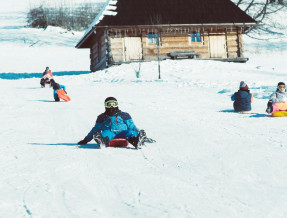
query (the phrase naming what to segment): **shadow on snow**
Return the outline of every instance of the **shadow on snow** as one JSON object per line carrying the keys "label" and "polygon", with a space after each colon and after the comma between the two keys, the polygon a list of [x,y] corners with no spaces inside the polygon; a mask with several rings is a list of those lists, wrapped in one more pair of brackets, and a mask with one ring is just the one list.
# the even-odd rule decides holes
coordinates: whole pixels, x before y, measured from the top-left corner
{"label": "shadow on snow", "polygon": [[46,102],[60,103],[67,102],[63,100],[57,102],[54,100],[30,100],[33,101]]}
{"label": "shadow on snow", "polygon": [[[31,145],[35,145],[39,146],[37,145],[48,146],[74,146],[81,149],[101,149],[99,145],[97,144],[93,144],[79,145],[76,143],[27,143]],[[137,150],[136,148],[128,147],[111,147],[109,148],[118,149],[116,148],[121,149],[126,149]]]}
{"label": "shadow on snow", "polygon": [[230,113],[236,113],[234,109],[228,109],[224,110],[220,110],[219,112]]}
{"label": "shadow on snow", "polygon": [[[36,78],[42,78],[42,73],[0,73],[0,79],[13,80],[23,79]],[[56,76],[60,76],[75,75],[79,75],[88,74],[91,72],[89,71],[62,71],[58,72],[53,72],[53,75]]]}
{"label": "shadow on snow", "polygon": [[265,114],[260,114],[256,113],[258,114],[254,114],[249,117],[253,117],[256,118],[267,117],[273,117],[271,115]]}
{"label": "shadow on snow", "polygon": [[100,149],[99,145],[95,144],[79,145],[76,143],[27,143],[31,145],[36,145],[51,146],[74,146],[79,148],[90,149]]}
{"label": "shadow on snow", "polygon": [[249,112],[243,113],[237,112],[233,109],[227,109],[225,110],[221,110],[218,112],[229,113],[240,114],[245,115],[249,115],[249,117],[254,118],[268,117],[272,116],[267,114],[255,113]]}

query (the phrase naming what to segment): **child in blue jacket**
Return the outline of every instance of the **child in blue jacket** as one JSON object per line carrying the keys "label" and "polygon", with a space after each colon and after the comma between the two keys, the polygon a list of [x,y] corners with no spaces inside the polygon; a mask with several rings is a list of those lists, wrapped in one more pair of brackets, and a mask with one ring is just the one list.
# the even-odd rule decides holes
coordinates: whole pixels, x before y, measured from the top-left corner
{"label": "child in blue jacket", "polygon": [[253,94],[251,94],[249,89],[247,85],[244,81],[241,81],[240,84],[238,92],[236,92],[231,96],[231,100],[235,102],[234,103],[233,105],[236,112],[246,112],[251,111],[251,105],[253,98]]}
{"label": "child in blue jacket", "polygon": [[118,105],[117,99],[113,97],[106,98],[104,103],[105,107],[105,112],[99,115],[97,118],[95,125],[84,139],[78,142],[79,145],[85,145],[93,139],[101,146],[108,146],[110,141],[115,138],[124,138],[128,140],[135,148],[140,148],[142,145],[146,136],[144,130],[139,130],[135,125],[131,117],[128,113],[120,111]]}
{"label": "child in blue jacket", "polygon": [[63,89],[66,93],[67,95],[66,88],[64,85],[59,85],[61,84],[56,83],[54,79],[51,79],[51,85],[53,88],[53,90],[54,98],[56,102],[61,100],[59,98],[57,92],[58,89]]}

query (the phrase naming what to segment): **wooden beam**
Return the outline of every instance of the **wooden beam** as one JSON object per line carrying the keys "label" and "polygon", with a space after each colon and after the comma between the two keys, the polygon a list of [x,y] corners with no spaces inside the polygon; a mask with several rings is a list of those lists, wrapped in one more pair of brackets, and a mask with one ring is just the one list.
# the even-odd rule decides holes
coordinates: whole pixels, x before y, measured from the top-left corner
{"label": "wooden beam", "polygon": [[225,27],[225,40],[226,50],[227,58],[229,58],[228,48],[227,37],[227,30]]}
{"label": "wooden beam", "polygon": [[240,42],[239,37],[238,28],[236,28],[237,38],[236,42],[237,40],[237,46],[238,50],[237,53],[238,57],[241,57],[241,53]]}

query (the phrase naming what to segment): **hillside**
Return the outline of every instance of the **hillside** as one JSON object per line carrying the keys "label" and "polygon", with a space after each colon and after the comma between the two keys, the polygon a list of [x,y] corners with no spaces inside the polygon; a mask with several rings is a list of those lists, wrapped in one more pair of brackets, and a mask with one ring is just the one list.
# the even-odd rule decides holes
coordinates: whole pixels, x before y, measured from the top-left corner
{"label": "hillside", "polygon": [[[0,96],[1,100],[0,145],[0,217],[176,217],[225,218],[258,217],[286,217],[287,173],[286,118],[273,118],[265,113],[267,101],[279,81],[286,81],[286,45],[279,41],[253,41],[245,37],[246,47],[246,56],[250,58],[246,64],[196,60],[167,60],[161,62],[161,80],[157,80],[157,62],[144,63],[141,68],[140,78],[135,78],[135,64],[127,64],[116,66],[94,73],[89,73],[89,50],[76,50],[74,46],[83,33],[79,32],[66,32],[58,28],[49,28],[45,30],[25,28],[24,13],[7,13],[0,14]],[[147,132],[148,137],[155,139],[157,143],[147,144],[142,150],[113,148],[100,149],[93,141],[85,146],[77,146],[77,142],[85,137],[95,123],[98,114],[104,112],[104,99],[111,95],[118,99],[120,109],[130,113],[136,125]],[[241,80],[246,82],[254,96],[252,112],[244,114],[234,113],[230,97],[237,89]],[[58,83],[66,85],[71,102],[54,102],[52,88],[40,88],[40,75],[46,66],[50,66]],[[252,43],[263,44],[269,49],[254,47]]]}

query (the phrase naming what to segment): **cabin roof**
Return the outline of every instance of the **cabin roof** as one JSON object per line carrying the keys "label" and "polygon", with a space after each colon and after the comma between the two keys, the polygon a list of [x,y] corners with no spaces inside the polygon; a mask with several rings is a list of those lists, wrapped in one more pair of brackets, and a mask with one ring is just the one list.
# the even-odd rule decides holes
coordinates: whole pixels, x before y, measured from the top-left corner
{"label": "cabin roof", "polygon": [[256,21],[244,12],[242,10],[229,0],[109,0],[106,4],[105,9],[93,22],[76,47],[80,48],[84,41],[88,39],[90,34],[94,27],[113,26],[111,27],[132,26],[170,25],[186,25],[190,24],[192,25],[199,24],[197,25],[208,24],[227,24],[242,23],[240,24],[249,23],[256,24]]}

